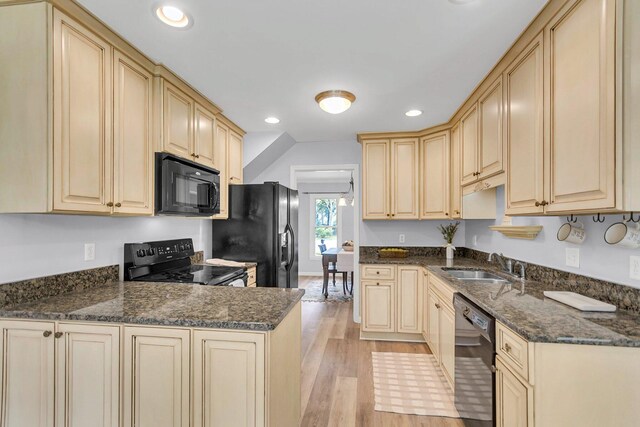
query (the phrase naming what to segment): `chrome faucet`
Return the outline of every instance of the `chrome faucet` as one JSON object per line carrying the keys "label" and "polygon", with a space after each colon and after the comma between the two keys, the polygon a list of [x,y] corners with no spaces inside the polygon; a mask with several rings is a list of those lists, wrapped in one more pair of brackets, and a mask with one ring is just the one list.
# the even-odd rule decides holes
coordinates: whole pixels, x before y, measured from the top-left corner
{"label": "chrome faucet", "polygon": [[509,274],[513,274],[513,267],[512,260],[507,258],[505,262],[505,256],[501,253],[501,254],[494,253],[490,253],[489,257],[488,258],[488,262],[492,262],[494,257],[495,257],[503,271],[509,273]]}
{"label": "chrome faucet", "polygon": [[515,271],[518,266],[520,267],[520,271],[519,278],[524,281],[525,279],[526,281],[526,263],[524,263],[520,261],[516,261],[513,265],[513,270]]}

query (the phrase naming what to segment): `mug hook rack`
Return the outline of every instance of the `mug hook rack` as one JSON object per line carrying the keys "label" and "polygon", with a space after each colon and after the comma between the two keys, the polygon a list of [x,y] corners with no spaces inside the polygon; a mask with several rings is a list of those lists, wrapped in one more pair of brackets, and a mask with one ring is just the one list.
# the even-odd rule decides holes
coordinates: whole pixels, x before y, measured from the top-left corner
{"label": "mug hook rack", "polygon": [[[639,223],[640,221],[640,216],[639,214],[638,218],[634,219],[634,212],[630,212],[630,217],[628,221],[635,223]],[[626,216],[627,215],[623,215],[623,221],[627,221]]]}
{"label": "mug hook rack", "polygon": [[605,217],[598,213],[596,218],[596,216],[594,216],[592,217],[593,221],[597,223],[603,223],[605,221]]}
{"label": "mug hook rack", "polygon": [[572,214],[571,215],[571,216],[566,218],[569,223],[576,223],[578,220],[578,218]]}

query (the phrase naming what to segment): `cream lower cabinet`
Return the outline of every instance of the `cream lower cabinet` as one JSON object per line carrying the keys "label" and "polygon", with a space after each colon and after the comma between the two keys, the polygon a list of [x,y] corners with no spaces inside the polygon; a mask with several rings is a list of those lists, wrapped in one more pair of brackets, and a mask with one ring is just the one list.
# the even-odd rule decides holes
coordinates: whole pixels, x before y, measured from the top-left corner
{"label": "cream lower cabinet", "polygon": [[527,383],[520,380],[515,374],[511,372],[501,360],[497,358],[496,363],[496,374],[495,378],[496,384],[495,390],[496,396],[496,425],[499,427],[524,427],[534,425],[528,421],[533,408],[531,406],[532,392],[531,387]]}
{"label": "cream lower cabinet", "polygon": [[190,396],[190,333],[187,329],[127,327],[124,330],[124,359],[123,363],[124,375],[124,401],[123,414],[125,427],[151,426],[158,427],[170,427],[189,426],[190,410],[189,406]]}
{"label": "cream lower cabinet", "polygon": [[120,340],[119,327],[63,323],[22,321],[1,320],[0,325],[2,329],[1,343],[3,359],[1,399],[2,409],[0,425],[8,427],[16,426],[53,426],[55,407],[56,425],[78,426],[115,427],[120,425],[119,411],[120,393]]}
{"label": "cream lower cabinet", "polygon": [[427,341],[432,353],[439,363],[447,379],[452,386],[454,382],[455,356],[455,311],[453,305],[453,291],[450,287],[439,280],[429,273],[424,286],[424,291],[428,293],[427,304],[424,315],[428,318],[428,326]]}
{"label": "cream lower cabinet", "polygon": [[[376,265],[361,265],[361,284],[362,294],[361,305],[362,321],[361,328],[363,333],[388,333],[376,336],[382,339],[388,338],[416,340],[423,328],[422,284],[423,268],[415,266]],[[376,337],[363,335],[363,338]]]}
{"label": "cream lower cabinet", "polygon": [[194,426],[203,427],[228,426],[265,426],[265,401],[256,397],[265,395],[265,342],[263,334],[240,333],[196,330],[193,336],[193,378]]}
{"label": "cream lower cabinet", "polygon": [[53,322],[33,322],[2,320],[0,324],[2,331],[0,338],[2,353],[2,386],[0,390],[1,405],[0,422],[1,427],[17,427],[22,426],[45,427],[54,426],[54,380],[55,376],[54,351],[54,338],[53,333],[55,325]]}

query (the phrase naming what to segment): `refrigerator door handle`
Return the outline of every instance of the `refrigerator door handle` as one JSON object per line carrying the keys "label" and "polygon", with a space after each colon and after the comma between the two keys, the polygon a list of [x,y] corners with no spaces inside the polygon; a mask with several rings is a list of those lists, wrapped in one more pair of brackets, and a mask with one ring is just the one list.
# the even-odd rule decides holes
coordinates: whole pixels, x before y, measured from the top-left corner
{"label": "refrigerator door handle", "polygon": [[289,243],[289,253],[287,269],[290,269],[294,263],[296,254],[295,253],[295,234],[293,228],[288,224],[287,223],[287,228],[289,233],[291,237],[288,243]]}

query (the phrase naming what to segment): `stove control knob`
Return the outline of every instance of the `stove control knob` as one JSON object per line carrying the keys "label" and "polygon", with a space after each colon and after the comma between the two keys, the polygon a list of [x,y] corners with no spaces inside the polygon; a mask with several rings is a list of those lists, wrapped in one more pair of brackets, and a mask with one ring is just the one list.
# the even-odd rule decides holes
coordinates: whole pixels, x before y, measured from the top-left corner
{"label": "stove control knob", "polygon": [[184,251],[185,250],[185,246],[184,244],[180,244],[179,249],[180,247],[180,251]]}
{"label": "stove control knob", "polygon": [[144,249],[139,249],[136,254],[137,254],[138,257],[144,257],[145,255],[146,254]]}
{"label": "stove control knob", "polygon": [[148,250],[147,248],[146,254],[150,256],[155,254],[155,250],[153,248],[149,248]]}

